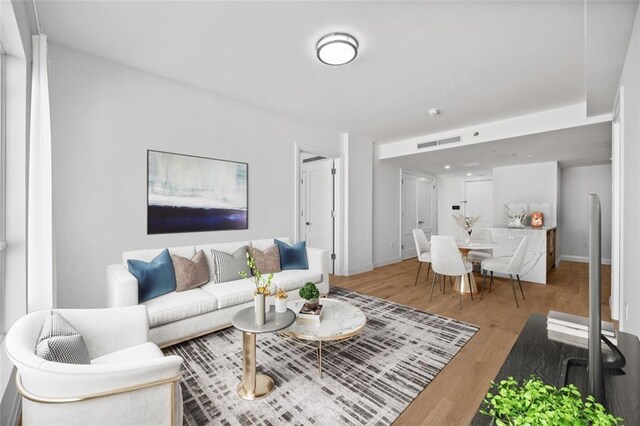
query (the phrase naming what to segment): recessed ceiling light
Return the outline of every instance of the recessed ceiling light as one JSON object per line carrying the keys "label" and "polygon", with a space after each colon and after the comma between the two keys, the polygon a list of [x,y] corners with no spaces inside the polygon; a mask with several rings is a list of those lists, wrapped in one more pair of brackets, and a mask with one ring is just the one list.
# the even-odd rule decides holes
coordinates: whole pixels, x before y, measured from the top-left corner
{"label": "recessed ceiling light", "polygon": [[435,108],[431,108],[427,110],[427,112],[429,115],[430,116],[435,116],[439,114],[440,113],[439,109]]}
{"label": "recessed ceiling light", "polygon": [[472,176],[472,173],[467,173],[467,176]]}
{"label": "recessed ceiling light", "polygon": [[451,166],[449,165],[445,165],[444,168],[446,169],[450,169]]}
{"label": "recessed ceiling light", "polygon": [[333,66],[344,65],[354,60],[357,56],[359,44],[357,40],[351,35],[344,33],[330,33],[321,38],[316,45],[317,57],[322,63]]}

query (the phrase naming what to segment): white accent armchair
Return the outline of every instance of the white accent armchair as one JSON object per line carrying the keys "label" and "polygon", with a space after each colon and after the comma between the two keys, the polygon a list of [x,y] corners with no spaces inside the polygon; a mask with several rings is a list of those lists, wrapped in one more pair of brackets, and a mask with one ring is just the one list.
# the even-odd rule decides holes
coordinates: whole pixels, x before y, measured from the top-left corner
{"label": "white accent armchair", "polygon": [[39,311],[26,315],[16,322],[6,336],[6,351],[18,370],[16,378],[17,387],[22,396],[22,425],[34,425],[99,425],[114,424],[159,425],[178,426],[182,424],[182,399],[179,382],[182,358],[178,356],[165,356],[157,345],[148,341],[148,317],[145,305],[121,308],[101,309],[59,309],[60,314],[81,333],[86,344],[92,361],[90,365],[65,364],[47,361],[35,355],[34,346],[48,311]]}

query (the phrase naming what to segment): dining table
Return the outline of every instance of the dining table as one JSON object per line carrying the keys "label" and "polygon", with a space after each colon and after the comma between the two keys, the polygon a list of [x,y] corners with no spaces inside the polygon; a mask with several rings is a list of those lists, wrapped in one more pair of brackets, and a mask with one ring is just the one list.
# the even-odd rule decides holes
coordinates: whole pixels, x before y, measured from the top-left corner
{"label": "dining table", "polygon": [[[473,250],[492,250],[501,246],[497,243],[483,240],[465,239],[456,239],[456,244],[464,262],[467,262],[468,253]],[[473,273],[461,276],[456,279],[456,283],[454,287],[454,291],[464,294],[471,294],[471,290],[473,290],[473,294],[477,295],[479,292]]]}

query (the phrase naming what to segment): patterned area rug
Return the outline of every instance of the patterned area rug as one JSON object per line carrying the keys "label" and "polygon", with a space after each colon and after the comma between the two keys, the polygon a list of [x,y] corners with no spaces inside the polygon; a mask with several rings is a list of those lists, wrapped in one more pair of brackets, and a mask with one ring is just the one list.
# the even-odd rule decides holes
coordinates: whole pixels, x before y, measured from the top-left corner
{"label": "patterned area rug", "polygon": [[277,385],[272,394],[261,400],[245,402],[235,394],[242,372],[242,339],[240,331],[231,328],[167,348],[164,353],[180,355],[184,360],[182,386],[185,425],[273,425],[286,424],[349,425],[391,424],[477,331],[478,327],[402,305],[332,286],[330,297],[345,300],[359,307],[367,316],[367,325],[362,334],[348,341],[323,345],[323,376],[320,380],[316,367],[316,353],[314,348],[297,341],[283,338],[273,334],[257,335],[257,370],[272,377]]}

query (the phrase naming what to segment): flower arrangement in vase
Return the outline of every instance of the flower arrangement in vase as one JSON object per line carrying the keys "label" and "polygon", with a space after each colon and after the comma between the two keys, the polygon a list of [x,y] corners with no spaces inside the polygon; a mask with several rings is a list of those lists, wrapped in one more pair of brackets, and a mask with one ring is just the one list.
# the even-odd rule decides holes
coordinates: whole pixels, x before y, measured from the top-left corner
{"label": "flower arrangement in vase", "polygon": [[452,214],[453,217],[458,225],[468,234],[467,241],[469,240],[472,233],[473,227],[478,221],[481,217],[481,215],[475,216],[467,216],[460,214]]}
{"label": "flower arrangement in vase", "polygon": [[240,271],[239,274],[244,278],[254,283],[256,287],[256,291],[254,292],[255,310],[256,324],[263,325],[266,321],[266,299],[271,293],[270,288],[274,273],[271,273],[265,278],[255,263],[255,259],[247,252],[247,264],[252,274],[250,277],[245,271]]}
{"label": "flower arrangement in vase", "polygon": [[524,227],[524,222],[527,216],[526,208],[522,207],[517,211],[513,210],[509,206],[505,204],[504,206],[507,211],[507,216],[509,217],[510,221],[508,225],[510,227],[515,227],[519,228]]}

